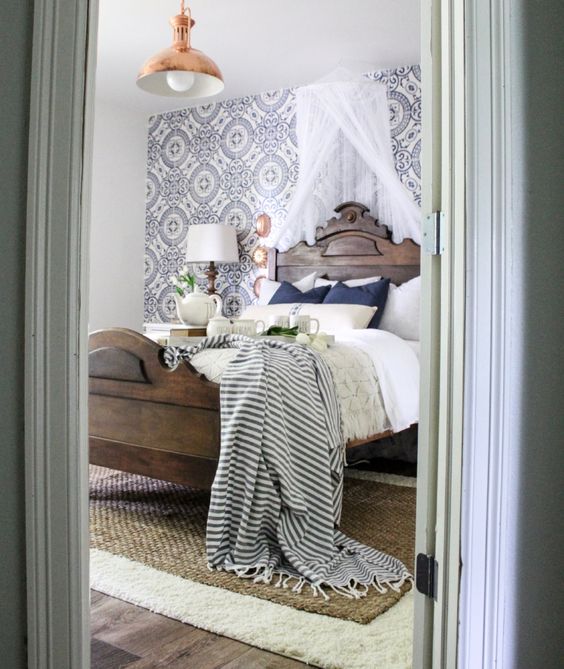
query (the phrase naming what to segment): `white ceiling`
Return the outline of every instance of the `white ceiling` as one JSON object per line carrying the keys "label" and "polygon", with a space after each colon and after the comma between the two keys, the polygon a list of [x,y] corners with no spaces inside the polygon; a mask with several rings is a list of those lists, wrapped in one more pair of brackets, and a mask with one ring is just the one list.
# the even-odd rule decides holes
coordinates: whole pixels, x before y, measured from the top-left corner
{"label": "white ceiling", "polygon": [[[189,5],[196,23],[192,33],[192,45],[203,51],[217,63],[224,75],[225,89],[217,99],[231,98],[283,87],[307,84],[327,74],[341,64],[360,72],[420,62],[419,0],[283,0],[193,0]],[[179,12],[179,0],[100,0],[96,92],[97,98],[147,114],[185,107],[203,102],[158,97],[139,90],[135,83],[137,72],[145,60],[158,51],[170,45],[172,35],[167,18]]]}

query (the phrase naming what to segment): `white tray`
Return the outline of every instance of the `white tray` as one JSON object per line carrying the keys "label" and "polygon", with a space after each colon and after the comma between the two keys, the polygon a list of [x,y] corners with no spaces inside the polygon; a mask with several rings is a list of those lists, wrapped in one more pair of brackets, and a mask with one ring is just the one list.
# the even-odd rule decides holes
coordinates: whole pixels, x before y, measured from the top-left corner
{"label": "white tray", "polygon": [[[194,346],[200,343],[204,337],[173,337],[163,337],[158,339],[156,342],[163,346]],[[268,339],[280,341],[288,343],[295,343],[295,337],[280,335],[257,335],[251,338],[260,339]],[[325,335],[328,346],[335,344],[335,337],[332,335]]]}
{"label": "white tray", "polygon": [[[289,343],[295,343],[295,337],[282,335],[257,335],[257,339],[263,338],[268,339],[277,340]],[[335,344],[335,339],[334,335],[328,335],[328,334],[323,336],[329,346]]]}

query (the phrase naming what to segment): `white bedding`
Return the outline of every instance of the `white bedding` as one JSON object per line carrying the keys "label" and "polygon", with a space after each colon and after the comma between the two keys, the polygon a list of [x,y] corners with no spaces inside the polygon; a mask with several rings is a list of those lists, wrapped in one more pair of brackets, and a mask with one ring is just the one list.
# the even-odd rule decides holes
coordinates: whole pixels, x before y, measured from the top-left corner
{"label": "white bedding", "polygon": [[[337,334],[335,344],[322,354],[330,368],[335,382],[341,408],[342,424],[345,440],[360,439],[391,429],[396,432],[418,422],[419,372],[418,358],[408,343],[393,334],[379,330],[352,330]],[[191,362],[195,369],[214,382],[219,383],[223,372],[238,351],[234,349],[207,349],[195,355]]]}
{"label": "white bedding", "polygon": [[367,329],[340,333],[338,339],[341,343],[347,343],[363,350],[370,356],[378,379],[385,409],[393,431],[398,432],[419,421],[419,360],[413,349],[401,338],[388,332],[377,329]]}

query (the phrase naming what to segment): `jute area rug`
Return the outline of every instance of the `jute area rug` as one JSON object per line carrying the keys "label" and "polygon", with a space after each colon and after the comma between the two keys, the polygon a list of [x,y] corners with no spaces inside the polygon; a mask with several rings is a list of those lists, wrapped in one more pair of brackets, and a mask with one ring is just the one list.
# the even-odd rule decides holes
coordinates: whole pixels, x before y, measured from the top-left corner
{"label": "jute area rug", "polygon": [[[366,624],[393,606],[412,585],[406,584],[399,593],[390,590],[383,595],[371,587],[366,597],[358,600],[349,599],[331,592],[329,601],[314,596],[309,588],[304,588],[300,594],[269,584],[255,584],[252,579],[240,578],[232,574],[208,570],[205,551],[205,532],[209,493],[137,475],[91,466],[90,475],[90,526],[91,548],[122,556],[153,569],[196,582],[267,600],[306,611]],[[349,536],[399,558],[413,573],[415,521],[415,488],[348,476],[346,480],[341,528]]]}

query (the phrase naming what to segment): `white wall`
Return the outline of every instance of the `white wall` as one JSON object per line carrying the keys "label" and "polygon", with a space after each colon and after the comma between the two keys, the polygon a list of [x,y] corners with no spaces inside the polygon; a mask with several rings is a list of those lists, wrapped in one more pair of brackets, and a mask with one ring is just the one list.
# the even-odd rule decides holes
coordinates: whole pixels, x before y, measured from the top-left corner
{"label": "white wall", "polygon": [[107,327],[127,327],[140,331],[143,320],[145,195],[147,128],[146,114],[117,106],[98,99],[95,106],[92,184],[90,267],[90,304],[89,331]]}

